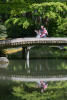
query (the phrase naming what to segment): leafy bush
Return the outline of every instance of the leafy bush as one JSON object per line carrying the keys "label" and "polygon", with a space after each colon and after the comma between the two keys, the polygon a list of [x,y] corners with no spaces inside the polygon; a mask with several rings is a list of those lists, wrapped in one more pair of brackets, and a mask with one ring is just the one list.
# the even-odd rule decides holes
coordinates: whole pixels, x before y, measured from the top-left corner
{"label": "leafy bush", "polygon": [[6,27],[4,25],[0,24],[0,40],[2,38],[6,38],[7,36],[6,32],[7,33],[6,31]]}
{"label": "leafy bush", "polygon": [[[25,37],[28,36],[26,37],[30,36],[28,37],[33,36],[35,35],[34,32],[35,31],[31,31],[35,29],[35,26],[31,24],[31,20],[30,22],[27,18],[10,18],[10,19],[5,22],[5,23],[7,27],[7,33],[8,37],[14,38],[17,37],[15,38],[20,37]],[[31,33],[32,33],[32,34],[31,35]]]}
{"label": "leafy bush", "polygon": [[[42,3],[38,4],[40,3],[35,4],[35,3],[28,6],[29,7],[23,8],[22,9],[22,5],[21,3],[21,7],[18,3],[17,8],[13,6],[13,9],[11,11],[10,18],[5,22],[7,27],[8,35],[8,37],[23,37],[27,36],[28,37],[33,36],[35,35],[34,31],[34,29],[39,28],[40,30],[40,26],[43,25],[47,28],[49,35],[49,36],[53,37],[52,36],[58,37],[61,36],[59,37],[63,36],[67,36],[67,32],[66,34],[67,28],[67,22],[66,24],[67,16],[67,7],[65,3],[55,2],[47,2],[49,3],[45,2],[47,3]],[[34,35],[32,35],[33,33]]]}

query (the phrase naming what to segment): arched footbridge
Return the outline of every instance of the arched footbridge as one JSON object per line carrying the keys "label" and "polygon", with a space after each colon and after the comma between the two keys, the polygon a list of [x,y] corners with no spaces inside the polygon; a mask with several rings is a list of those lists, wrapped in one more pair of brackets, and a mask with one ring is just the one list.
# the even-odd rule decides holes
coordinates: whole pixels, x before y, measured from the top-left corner
{"label": "arched footbridge", "polygon": [[18,38],[12,39],[0,40],[0,48],[4,48],[17,47],[21,46],[24,47],[35,45],[43,45],[41,44],[46,45],[67,45],[67,38],[50,38],[46,37],[48,38]]}
{"label": "arched footbridge", "polygon": [[[6,40],[0,40],[0,47],[1,49],[4,49],[4,48],[12,48],[12,47],[23,47],[23,50],[24,52],[23,53],[25,57],[25,54],[26,54],[26,58],[29,59],[29,49],[34,46],[36,46],[36,45],[57,45],[57,46],[60,45],[60,46],[62,45],[63,46],[64,45],[64,46],[67,46],[67,38],[60,38],[60,37],[59,38],[56,38],[56,37],[47,37],[47,38],[32,38],[30,37],[30,38],[15,38],[15,39],[6,39]],[[26,52],[26,53],[25,53]]]}

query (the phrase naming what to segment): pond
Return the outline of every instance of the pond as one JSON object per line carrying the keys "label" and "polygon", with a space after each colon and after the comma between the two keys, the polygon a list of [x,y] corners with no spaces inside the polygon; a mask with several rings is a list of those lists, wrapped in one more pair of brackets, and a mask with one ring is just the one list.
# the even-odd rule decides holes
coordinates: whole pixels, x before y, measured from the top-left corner
{"label": "pond", "polygon": [[[51,81],[47,82],[48,84],[48,86],[45,92],[43,93],[40,92],[40,90],[36,88],[37,83],[35,82],[24,82],[18,81],[20,82],[13,80],[1,80],[0,78],[0,100],[4,100],[5,97],[5,100],[66,100],[67,98],[67,81],[60,81],[56,82],[58,81],[53,82]],[[31,77],[31,79],[34,78],[38,78],[36,79],[40,78],[61,77],[66,77],[67,75],[67,60],[65,59],[35,59],[34,61],[34,59],[29,61],[23,60],[10,60],[8,65],[7,63],[5,64],[0,64],[0,77],[4,76],[8,77],[7,76],[11,77],[15,76],[13,77],[18,77],[18,76],[23,78],[23,77],[27,78]]]}
{"label": "pond", "polygon": [[28,61],[30,62],[27,61],[26,63],[26,60],[10,60],[9,64],[0,64],[0,75],[11,76],[27,77],[29,76],[32,77],[47,77],[62,76],[66,76],[67,74],[67,60],[65,59],[37,59],[33,60]]}

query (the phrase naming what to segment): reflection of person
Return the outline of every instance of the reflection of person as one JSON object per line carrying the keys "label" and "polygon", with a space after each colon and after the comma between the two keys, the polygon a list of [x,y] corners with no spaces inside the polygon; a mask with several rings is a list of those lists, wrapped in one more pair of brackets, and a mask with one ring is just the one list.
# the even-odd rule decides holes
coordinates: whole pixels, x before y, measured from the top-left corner
{"label": "reflection of person", "polygon": [[47,30],[45,30],[47,29],[43,27],[45,26],[41,26],[40,33],[41,31],[41,33],[40,37],[43,38],[47,36],[48,34]]}
{"label": "reflection of person", "polygon": [[43,81],[39,81],[38,83],[37,81],[38,87],[39,88],[41,89],[41,92],[44,92],[45,91],[47,87],[47,83]]}

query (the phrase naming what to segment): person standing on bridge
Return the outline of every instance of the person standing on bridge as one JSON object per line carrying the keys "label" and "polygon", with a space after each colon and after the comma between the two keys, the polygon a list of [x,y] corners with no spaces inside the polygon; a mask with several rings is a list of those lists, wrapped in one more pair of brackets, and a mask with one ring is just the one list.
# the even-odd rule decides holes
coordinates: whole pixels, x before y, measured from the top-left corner
{"label": "person standing on bridge", "polygon": [[41,32],[40,38],[45,38],[48,34],[48,33],[45,27],[41,25],[40,34]]}

